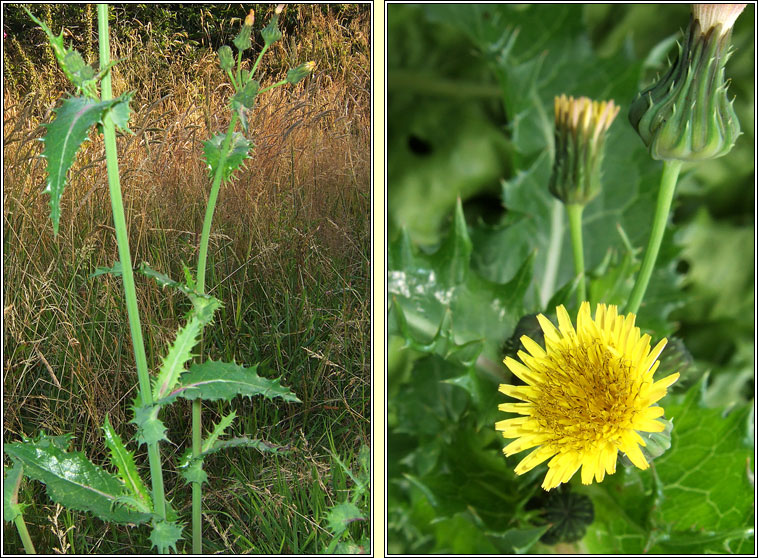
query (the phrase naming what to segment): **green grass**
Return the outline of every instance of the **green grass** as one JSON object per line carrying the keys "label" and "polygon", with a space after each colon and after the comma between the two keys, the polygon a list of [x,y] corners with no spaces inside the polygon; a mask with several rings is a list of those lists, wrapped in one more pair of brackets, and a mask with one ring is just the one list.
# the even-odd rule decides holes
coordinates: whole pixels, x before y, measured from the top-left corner
{"label": "green grass", "polygon": [[[352,484],[330,455],[350,463],[370,437],[369,162],[369,97],[358,92],[355,104],[343,103],[360,80],[368,92],[368,58],[355,55],[332,74],[327,57],[304,86],[263,97],[252,122],[257,148],[236,182],[222,187],[210,241],[207,291],[225,304],[203,336],[203,357],[237,361],[241,364],[265,363],[261,375],[279,378],[304,402],[300,405],[239,399],[230,404],[205,404],[205,430],[231,407],[239,416],[231,436],[244,434],[293,447],[288,455],[273,457],[242,448],[206,459],[210,482],[205,488],[205,548],[207,552],[314,553],[323,550],[332,539],[324,520],[328,508],[344,500]],[[106,413],[124,439],[132,438],[129,406],[135,394],[136,376],[120,281],[107,275],[88,279],[97,266],[110,266],[117,260],[100,139],[93,135],[69,174],[70,183],[63,197],[60,235],[53,239],[46,196],[40,190],[46,176],[44,162],[35,158],[54,91],[40,89],[36,94],[6,90],[4,190],[4,441],[11,442],[43,429],[51,434],[74,433],[74,445],[99,465],[107,462],[100,429]],[[166,52],[156,65],[171,68],[156,75],[141,65],[151,63],[135,56],[120,63],[115,89],[141,91],[131,126],[136,136],[119,138],[120,165],[133,258],[175,278],[182,278],[182,262],[194,267],[209,183],[201,157],[201,141],[224,129],[219,117],[226,93],[216,85],[224,81],[212,56],[183,59]],[[149,553],[148,529],[106,524],[85,514],[55,509],[39,483],[23,482],[19,500],[29,504],[24,516],[38,552],[99,553]],[[180,296],[138,275],[137,290],[149,364],[154,371],[190,305]],[[168,407],[164,418],[174,445],[163,444],[167,498],[185,521],[190,517],[190,489],[174,475],[173,465],[190,441],[190,404]],[[307,19],[314,33],[320,29],[343,51],[356,40],[327,17]],[[4,552],[21,552],[21,543],[13,525],[5,525]],[[367,521],[350,526],[356,540],[370,529]],[[138,466],[147,474],[145,447],[136,450]],[[139,52],[143,44],[116,44],[115,50]],[[179,550],[189,551],[188,527]],[[39,76],[54,75],[54,69],[37,68]],[[20,57],[10,62],[13,68],[24,67]],[[363,30],[368,37],[368,17],[363,17]]]}

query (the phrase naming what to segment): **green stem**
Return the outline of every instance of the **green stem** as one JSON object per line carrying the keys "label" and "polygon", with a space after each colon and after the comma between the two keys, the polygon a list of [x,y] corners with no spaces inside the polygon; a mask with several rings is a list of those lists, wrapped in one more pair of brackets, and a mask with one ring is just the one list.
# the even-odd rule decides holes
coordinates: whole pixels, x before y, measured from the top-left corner
{"label": "green stem", "polygon": [[253,67],[251,71],[250,77],[252,78],[254,76],[257,69],[261,61],[264,54],[270,46],[268,44],[264,44],[264,46],[259,54]]}
{"label": "green stem", "polygon": [[227,70],[227,74],[231,81],[236,92],[240,91],[236,81],[233,73],[231,70]]}
{"label": "green stem", "polygon": [[[223,175],[223,170],[230,147],[233,134],[237,121],[237,114],[233,113],[221,150],[221,154],[211,187],[202,230],[198,259],[197,276],[197,292],[205,293],[205,281],[209,240],[212,221]],[[202,554],[202,488],[201,483],[192,483],[192,517],[193,533],[192,537],[193,553]],[[192,452],[195,457],[200,456],[202,441],[202,409],[200,399],[192,401]]]}
{"label": "green stem", "polygon": [[585,206],[578,204],[567,204],[566,208],[568,215],[573,255],[575,275],[579,277],[579,281],[577,289],[577,301],[580,306],[586,299],[586,287],[582,231],[582,214]]}
{"label": "green stem", "polygon": [[209,239],[212,221],[223,175],[223,170],[231,143],[233,132],[237,122],[237,113],[233,112],[229,127],[222,145],[221,154],[216,170],[210,192],[205,214],[199,250],[197,274],[197,290],[200,294],[205,292],[205,277]]}
{"label": "green stem", "polygon": [[682,162],[678,160],[664,161],[660,186],[651,234],[640,271],[632,292],[626,309],[627,313],[637,313],[645,293],[654,268],[664,233]]}
{"label": "green stem", "polygon": [[[128,318],[139,382],[140,396],[143,405],[152,405],[152,396],[147,363],[139,316],[125,216],[120,184],[114,123],[110,115],[106,114],[103,120],[103,131],[108,179],[112,210],[120,260],[122,267],[122,275]],[[165,519],[165,496],[160,455],[157,443],[148,444],[148,455],[150,466],[154,506],[155,512],[161,519]],[[108,21],[108,4],[98,4],[99,51],[101,68],[106,68],[110,55]],[[108,71],[101,81],[101,97],[103,101],[112,99],[111,82],[111,75]]]}
{"label": "green stem", "polygon": [[36,553],[34,546],[32,542],[22,515],[18,514],[14,520],[16,527],[23,544],[26,553],[28,554],[35,555]]}
{"label": "green stem", "polygon": [[265,88],[259,91],[258,94],[259,95],[269,90],[286,84],[287,80],[286,79],[280,81]]}
{"label": "green stem", "polygon": [[[202,487],[201,483],[196,482],[192,484],[192,542],[193,554],[202,554]],[[193,456],[197,456],[201,453],[202,437],[202,408],[200,399],[196,399],[192,401],[192,448]]]}

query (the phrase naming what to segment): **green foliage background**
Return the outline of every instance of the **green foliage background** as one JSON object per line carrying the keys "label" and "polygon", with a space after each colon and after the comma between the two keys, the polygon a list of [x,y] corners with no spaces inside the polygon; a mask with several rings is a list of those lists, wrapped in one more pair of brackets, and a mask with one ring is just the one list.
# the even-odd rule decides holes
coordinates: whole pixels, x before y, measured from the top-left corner
{"label": "green foliage background", "polygon": [[[553,98],[560,94],[614,100],[622,108],[608,135],[603,193],[588,205],[583,216],[590,301],[625,305],[649,234],[662,163],[652,160],[625,116],[632,98],[676,57],[675,42],[689,21],[688,5],[465,5],[388,5],[388,236],[389,240],[388,501],[388,552],[495,553],[553,552],[557,548],[537,542],[546,529],[526,503],[538,492],[545,465],[517,478],[513,470],[520,457],[505,458],[500,450],[506,443],[494,429],[500,401],[497,384],[511,379],[501,362],[520,319],[531,312],[551,313],[560,302],[576,314],[571,255],[565,216],[560,259],[555,281],[544,274],[555,204],[546,187],[552,163]],[[575,478],[571,489],[593,499],[595,520],[571,550],[604,553],[747,553],[754,549],[753,446],[754,338],[754,5],[749,5],[734,27],[735,52],[725,69],[744,134],[728,157],[682,168],[673,217],[637,323],[654,338],[670,338],[659,375],[680,370],[682,377],[661,403],[674,425],[671,448],[646,471],[623,468],[602,483],[585,487]]]}

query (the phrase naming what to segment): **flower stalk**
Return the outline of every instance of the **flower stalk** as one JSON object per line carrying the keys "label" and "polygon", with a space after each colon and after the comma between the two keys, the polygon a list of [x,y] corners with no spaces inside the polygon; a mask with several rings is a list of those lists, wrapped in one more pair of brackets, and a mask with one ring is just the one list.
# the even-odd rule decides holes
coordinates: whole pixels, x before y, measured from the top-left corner
{"label": "flower stalk", "polygon": [[734,23],[746,4],[694,4],[692,8],[692,16],[677,58],[667,74],[655,84],[640,93],[630,107],[629,119],[649,150],[651,157],[664,161],[657,204],[651,234],[640,271],[626,309],[630,312],[637,312],[643,299],[652,274],[663,237],[682,162],[714,159],[725,155],[731,151],[740,132],[740,126],[731,101],[727,99],[724,67],[731,53],[730,38]]}
{"label": "flower stalk", "polygon": [[664,161],[663,170],[650,238],[639,274],[632,291],[626,308],[626,312],[637,313],[639,309],[654,269],[664,234],[674,194],[679,173],[682,165],[682,161],[676,160]]}
{"label": "flower stalk", "polygon": [[577,290],[577,303],[581,304],[586,298],[586,284],[584,262],[582,230],[582,217],[584,206],[597,196],[601,189],[601,173],[604,154],[606,132],[617,115],[619,108],[611,101],[597,102],[585,97],[575,98],[563,95],[555,98],[555,157],[549,185],[550,192],[565,205],[568,215],[575,274],[579,279]]}

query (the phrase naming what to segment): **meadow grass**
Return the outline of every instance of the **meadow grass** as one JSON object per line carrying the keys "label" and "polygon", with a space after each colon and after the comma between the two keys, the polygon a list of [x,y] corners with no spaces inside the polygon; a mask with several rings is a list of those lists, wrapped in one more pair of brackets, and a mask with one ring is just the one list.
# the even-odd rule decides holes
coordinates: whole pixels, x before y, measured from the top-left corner
{"label": "meadow grass", "polygon": [[[323,518],[329,507],[343,500],[351,482],[333,461],[330,451],[352,464],[362,444],[370,444],[370,306],[369,293],[370,231],[370,81],[368,8],[347,27],[333,15],[304,5],[298,8],[298,41],[282,40],[267,59],[286,67],[290,60],[316,60],[317,72],[298,86],[273,90],[261,98],[250,122],[256,147],[244,170],[221,189],[209,250],[207,291],[225,304],[202,339],[204,356],[247,364],[265,362],[261,375],[279,377],[303,400],[302,406],[240,399],[229,404],[205,404],[205,424],[212,424],[230,404],[240,418],[232,434],[246,434],[293,447],[290,455],[271,457],[244,448],[205,459],[210,479],[204,504],[206,552],[319,552],[332,540]],[[42,193],[46,172],[39,141],[64,81],[52,62],[29,71],[18,46],[12,66],[18,86],[4,89],[4,433],[6,443],[43,430],[52,435],[73,432],[75,449],[84,450],[96,464],[106,462],[100,427],[107,412],[116,430],[131,439],[129,404],[135,395],[135,370],[120,282],[112,276],[87,277],[99,266],[110,267],[118,258],[112,224],[101,136],[93,134],[77,156],[63,197],[60,236],[53,238],[47,195]],[[114,92],[136,90],[130,127],[136,134],[118,137],[122,185],[133,259],[180,279],[183,262],[191,266],[196,258],[209,184],[200,142],[228,127],[224,106],[230,90],[212,52],[183,53],[181,44],[145,44],[137,27],[114,43]],[[151,552],[146,529],[112,525],[50,504],[41,484],[24,482],[19,500],[30,504],[24,515],[37,551],[91,553]],[[180,296],[138,275],[137,290],[149,364],[154,371],[190,305]],[[190,404],[167,407],[164,420],[173,439],[190,441]],[[167,496],[182,517],[189,517],[190,488],[170,473],[166,477]],[[13,526],[5,526],[5,552],[17,552],[22,546]],[[167,443],[161,449],[167,467],[185,449]],[[263,86],[281,77],[281,67],[264,67]],[[138,464],[146,468],[145,446],[137,451]],[[369,529],[368,520],[355,529]]]}

